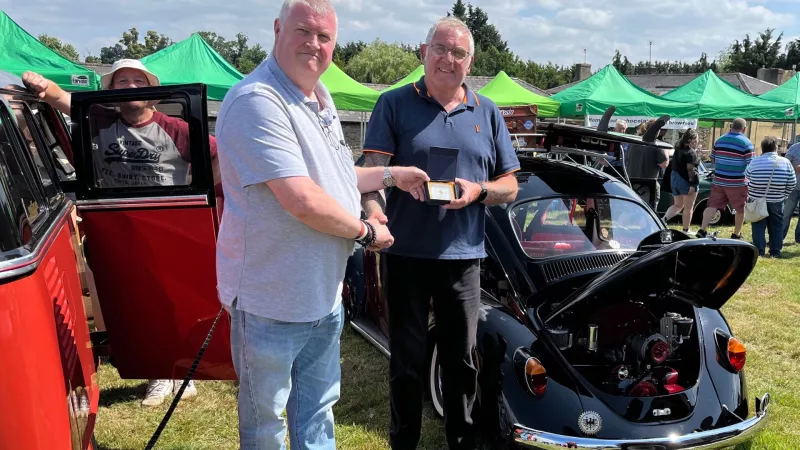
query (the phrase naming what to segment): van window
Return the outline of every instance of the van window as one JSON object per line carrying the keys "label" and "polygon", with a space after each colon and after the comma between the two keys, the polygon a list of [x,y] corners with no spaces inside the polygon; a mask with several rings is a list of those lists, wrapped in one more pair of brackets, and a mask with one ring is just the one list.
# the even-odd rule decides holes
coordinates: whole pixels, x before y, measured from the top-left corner
{"label": "van window", "polygon": [[37,173],[42,184],[45,197],[51,201],[55,201],[59,196],[59,192],[57,187],[53,180],[56,178],[51,165],[51,161],[46,151],[46,147],[38,130],[38,124],[34,119],[31,110],[23,103],[14,102],[11,105],[16,117],[18,125],[23,137],[25,146],[28,150]]}
{"label": "van window", "polygon": [[[89,119],[92,142],[92,163],[94,167],[94,188],[131,188],[161,186],[185,186],[191,183],[191,160],[186,106],[182,100],[167,100],[155,101],[140,100],[128,102],[92,106],[89,110]],[[133,126],[123,117],[127,114],[134,114],[143,109],[151,109],[151,119]]]}
{"label": "van window", "polygon": [[27,244],[31,240],[33,230],[38,218],[42,216],[46,209],[33,178],[24,161],[20,160],[18,151],[15,147],[17,141],[14,137],[15,131],[15,123],[5,108],[0,107],[0,181],[5,185],[10,201],[9,209],[13,216],[13,223],[23,240],[23,244]]}
{"label": "van window", "polygon": [[[75,170],[68,157],[58,138],[57,127],[63,127],[69,136],[69,129],[66,123],[56,124],[52,122],[60,119],[53,119],[51,115],[47,114],[46,105],[39,103],[29,103],[28,105],[42,135],[46,148],[52,157],[51,161],[53,162],[55,167],[57,176],[60,181],[68,181],[76,179]],[[56,115],[63,117],[60,112]]]}

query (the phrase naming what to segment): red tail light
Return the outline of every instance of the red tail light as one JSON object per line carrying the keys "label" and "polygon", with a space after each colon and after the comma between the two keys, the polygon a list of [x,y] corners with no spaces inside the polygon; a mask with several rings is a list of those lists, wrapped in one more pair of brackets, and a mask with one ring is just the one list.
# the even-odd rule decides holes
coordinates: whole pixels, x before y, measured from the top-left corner
{"label": "red tail light", "polygon": [[744,368],[746,361],[746,349],[743,343],[732,336],[728,341],[727,350],[728,361],[733,369],[739,372]]}
{"label": "red tail light", "polygon": [[545,369],[538,359],[532,357],[527,359],[525,366],[525,379],[529,389],[535,396],[541,396],[545,393],[547,382],[547,373]]}

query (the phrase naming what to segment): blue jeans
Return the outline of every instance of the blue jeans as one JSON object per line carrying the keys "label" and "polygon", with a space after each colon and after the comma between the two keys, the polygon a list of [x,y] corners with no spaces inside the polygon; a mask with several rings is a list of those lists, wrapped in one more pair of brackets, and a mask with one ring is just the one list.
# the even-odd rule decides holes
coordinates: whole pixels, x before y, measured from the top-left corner
{"label": "blue jeans", "polygon": [[340,305],[333,313],[317,321],[293,323],[273,320],[231,308],[231,343],[234,366],[240,382],[238,400],[240,445],[242,450],[284,450],[287,427],[281,414],[286,408],[291,450],[335,450],[334,419],[332,408],[340,396],[340,337],[344,322],[343,309]]}
{"label": "blue jeans", "polygon": [[753,243],[757,248],[761,256],[764,256],[766,249],[766,232],[769,232],[769,253],[773,256],[780,256],[783,243],[783,212],[784,202],[767,202],[768,216],[760,221],[751,223]]}
{"label": "blue jeans", "polygon": [[[788,234],[793,213],[800,202],[800,189],[796,189],[792,191],[785,204],[783,212],[784,221],[783,226],[783,238],[785,239]],[[800,243],[800,218],[795,229],[794,238],[795,242]]]}

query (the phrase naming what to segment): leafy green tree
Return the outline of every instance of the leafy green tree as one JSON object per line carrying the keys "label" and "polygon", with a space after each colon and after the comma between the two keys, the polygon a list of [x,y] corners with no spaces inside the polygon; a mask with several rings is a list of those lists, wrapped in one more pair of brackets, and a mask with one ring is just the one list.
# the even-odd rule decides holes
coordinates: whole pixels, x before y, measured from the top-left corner
{"label": "leafy green tree", "polygon": [[102,63],[102,59],[100,57],[91,55],[87,55],[84,62],[90,64],[98,64]]}
{"label": "leafy green tree", "polygon": [[43,44],[52,50],[58,53],[62,56],[72,61],[77,62],[79,61],[79,54],[72,44],[63,43],[59,38],[47,35],[48,34],[42,34],[38,36],[38,40]]}
{"label": "leafy green tree", "polygon": [[412,71],[420,64],[420,60],[413,53],[408,51],[398,44],[384,42],[378,39],[366,46],[363,50],[353,57],[343,70],[351,77],[362,83],[372,83],[389,84],[405,76]]}

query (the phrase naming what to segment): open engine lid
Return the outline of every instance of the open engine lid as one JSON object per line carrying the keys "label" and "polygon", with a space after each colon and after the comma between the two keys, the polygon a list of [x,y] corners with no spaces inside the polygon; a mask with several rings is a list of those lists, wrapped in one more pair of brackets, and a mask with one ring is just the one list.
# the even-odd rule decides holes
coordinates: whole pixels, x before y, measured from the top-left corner
{"label": "open engine lid", "polygon": [[[757,260],[757,250],[753,245],[739,240],[721,239],[689,239],[673,242],[673,231],[663,230],[644,240],[639,250],[653,249],[639,256],[635,254],[596,278],[558,304],[543,320],[547,322],[578,304],[599,299],[624,295],[644,298],[653,295],[670,294],[695,306],[720,309],[741,286],[754,268]],[[654,237],[663,242],[654,246]]]}

